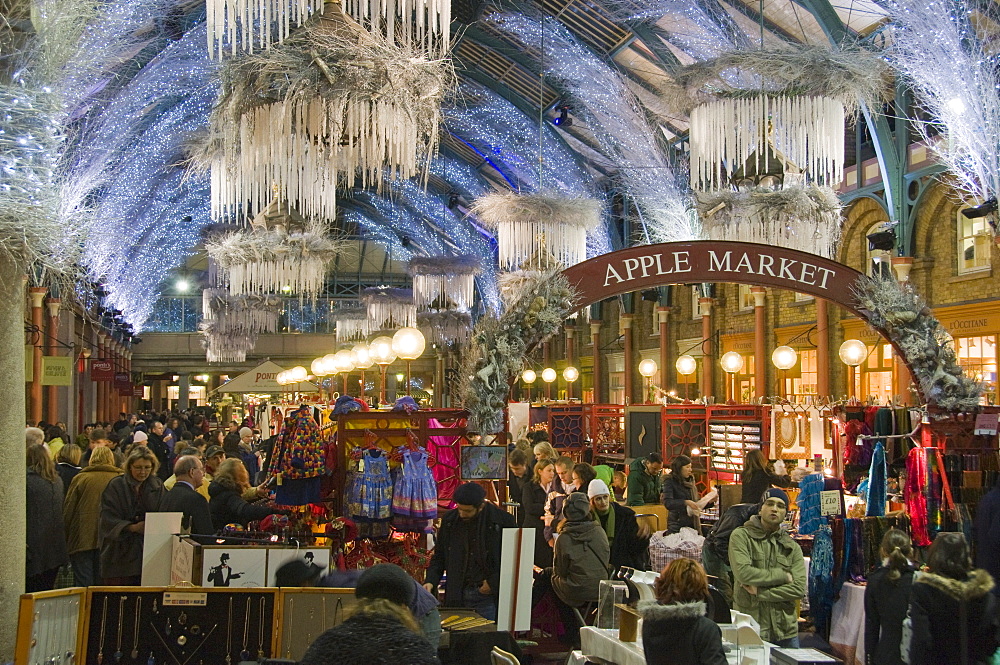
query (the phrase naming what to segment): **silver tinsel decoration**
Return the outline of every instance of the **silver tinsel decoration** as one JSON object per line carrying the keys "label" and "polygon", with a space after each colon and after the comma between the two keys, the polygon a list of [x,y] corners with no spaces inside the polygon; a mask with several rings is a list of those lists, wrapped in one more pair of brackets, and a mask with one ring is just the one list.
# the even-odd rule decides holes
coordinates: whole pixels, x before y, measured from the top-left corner
{"label": "silver tinsel decoration", "polygon": [[412,289],[406,289],[383,286],[365,288],[361,293],[360,300],[367,308],[371,330],[416,326],[416,307],[414,303]]}

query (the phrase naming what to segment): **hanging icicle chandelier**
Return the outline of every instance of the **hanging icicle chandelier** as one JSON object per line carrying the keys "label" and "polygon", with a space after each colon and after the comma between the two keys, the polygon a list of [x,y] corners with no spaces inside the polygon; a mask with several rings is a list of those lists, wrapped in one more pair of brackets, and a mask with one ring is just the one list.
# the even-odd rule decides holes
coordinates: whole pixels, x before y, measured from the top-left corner
{"label": "hanging icicle chandelier", "polygon": [[234,232],[205,243],[206,251],[215,264],[231,295],[272,294],[294,294],[314,296],[324,288],[327,269],[344,245],[342,241],[329,237],[323,224],[307,220],[276,200],[253,220],[251,230]]}
{"label": "hanging icicle chandelier", "polygon": [[244,334],[248,335],[265,334],[272,334],[277,332],[281,303],[281,299],[276,296],[231,296],[225,289],[213,288],[203,290],[203,318],[206,322],[213,322],[215,330],[222,334]]}
{"label": "hanging icicle chandelier", "polygon": [[372,332],[388,328],[416,327],[416,306],[413,300],[413,291],[409,289],[379,286],[366,288],[361,292],[360,300],[367,308],[367,312]]}
{"label": "hanging icicle chandelier", "polygon": [[371,31],[383,35],[391,45],[399,42],[421,46],[426,52],[444,54],[450,49],[451,0],[342,0],[341,7],[343,11]]}
{"label": "hanging icicle chandelier", "polygon": [[[499,249],[499,262],[502,269],[515,270],[534,255],[545,263],[560,264],[568,267],[586,259],[586,233],[600,223],[600,202],[587,198],[568,198],[544,194],[523,195],[512,192],[488,194],[476,200],[471,210],[484,224],[496,230]],[[544,246],[546,253],[539,255],[539,246]]]}
{"label": "hanging icicle chandelier", "polygon": [[222,57],[227,46],[233,55],[239,52],[252,52],[256,49],[270,49],[272,44],[287,38],[292,28],[299,25],[315,11],[322,13],[324,8],[324,0],[206,0],[206,19],[209,57]]}
{"label": "hanging icicle chandelier", "polygon": [[211,362],[218,362],[241,363],[245,361],[248,354],[253,351],[257,340],[257,334],[235,333],[224,332],[212,321],[206,321],[199,325],[199,329],[203,336],[202,344],[206,352],[206,361]]}
{"label": "hanging icicle chandelier", "polygon": [[365,339],[372,330],[367,310],[364,306],[344,307],[330,313],[331,321],[335,323],[336,331],[336,340],[338,345],[346,342]]}
{"label": "hanging icicle chandelier", "polygon": [[690,175],[692,188],[703,191],[728,188],[742,171],[769,172],[775,159],[786,168],[789,163],[802,172],[806,181],[833,187],[843,179],[845,110],[844,105],[836,99],[814,96],[773,96],[766,93],[743,97],[720,99],[699,105],[692,110],[690,122]]}
{"label": "hanging icicle chandelier", "polygon": [[292,201],[303,214],[331,220],[335,215],[337,190],[381,185],[384,179],[422,177],[437,148],[441,101],[456,79],[450,59],[430,59],[409,45],[391,44],[381,35],[369,33],[337,8],[328,7],[323,15],[307,22],[283,43],[261,53],[227,61],[221,70],[222,92],[212,115],[204,149],[194,151],[197,168],[212,167],[212,218],[229,214],[254,213],[276,192],[283,200]]}
{"label": "hanging icicle chandelier", "polygon": [[472,329],[472,318],[470,312],[464,311],[439,311],[421,312],[417,314],[417,325],[431,343],[442,346],[446,346],[455,343],[461,343],[468,339]]}
{"label": "hanging icicle chandelier", "polygon": [[479,258],[473,255],[414,257],[409,261],[408,270],[413,279],[413,299],[418,311],[431,310],[468,310],[472,307],[475,288],[475,278],[482,270]]}

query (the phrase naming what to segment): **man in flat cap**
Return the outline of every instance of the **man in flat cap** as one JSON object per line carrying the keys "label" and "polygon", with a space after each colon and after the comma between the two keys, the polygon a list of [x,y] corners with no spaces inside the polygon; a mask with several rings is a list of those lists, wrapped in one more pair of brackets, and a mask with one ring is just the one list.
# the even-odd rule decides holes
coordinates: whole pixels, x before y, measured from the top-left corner
{"label": "man in flat cap", "polygon": [[446,571],[447,577],[444,605],[452,607],[466,607],[474,610],[484,617],[496,621],[497,615],[501,560],[502,529],[516,527],[514,517],[485,500],[485,489],[480,485],[470,482],[459,486],[454,492],[453,499],[458,506],[443,517],[431,561],[427,570],[425,588],[432,593],[436,593],[437,586]]}

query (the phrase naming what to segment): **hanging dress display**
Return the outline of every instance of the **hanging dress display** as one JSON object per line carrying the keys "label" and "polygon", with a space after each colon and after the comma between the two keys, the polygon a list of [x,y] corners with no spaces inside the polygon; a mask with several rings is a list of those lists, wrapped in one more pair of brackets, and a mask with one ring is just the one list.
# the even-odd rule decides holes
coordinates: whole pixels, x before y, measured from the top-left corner
{"label": "hanging dress display", "polygon": [[425,448],[419,447],[413,450],[405,449],[402,454],[403,458],[402,469],[393,490],[392,510],[394,515],[393,522],[397,529],[407,531],[423,531],[429,526],[429,520],[437,518],[437,486],[432,472],[428,465],[428,454]]}
{"label": "hanging dress display", "polygon": [[286,416],[276,443],[272,457],[268,464],[268,474],[276,477],[277,481],[274,487],[276,495],[275,502],[280,505],[304,505],[321,502],[321,477],[325,470],[323,441],[313,415],[312,409],[308,406],[302,406]]}
{"label": "hanging dress display", "polygon": [[389,523],[392,513],[393,489],[387,459],[379,448],[365,450],[361,460],[361,471],[354,476],[353,483],[349,490],[349,509],[351,516],[358,524],[359,536],[363,538],[383,538],[389,535]]}

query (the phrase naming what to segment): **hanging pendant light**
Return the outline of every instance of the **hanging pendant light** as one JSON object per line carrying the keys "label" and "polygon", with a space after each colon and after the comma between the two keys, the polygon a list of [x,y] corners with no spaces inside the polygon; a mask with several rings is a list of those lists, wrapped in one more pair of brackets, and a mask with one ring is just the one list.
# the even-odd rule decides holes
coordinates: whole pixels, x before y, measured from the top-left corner
{"label": "hanging pendant light", "polygon": [[475,278],[482,270],[479,258],[473,255],[414,257],[409,261],[408,270],[413,279],[413,299],[418,311],[431,310],[468,310],[472,308],[475,286]]}

